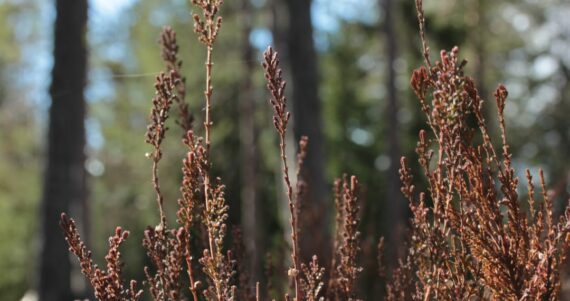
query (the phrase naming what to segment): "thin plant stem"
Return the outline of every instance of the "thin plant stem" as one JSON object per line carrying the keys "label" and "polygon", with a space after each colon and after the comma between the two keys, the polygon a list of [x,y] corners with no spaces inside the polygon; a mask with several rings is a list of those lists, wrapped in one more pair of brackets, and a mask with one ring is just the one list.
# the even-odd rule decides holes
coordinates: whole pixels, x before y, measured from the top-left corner
{"label": "thin plant stem", "polygon": [[160,227],[161,229],[165,229],[166,223],[166,218],[163,207],[164,198],[161,192],[158,175],[158,164],[159,160],[160,159],[157,158],[153,159],[152,172],[152,180],[153,186],[157,196],[157,202],[159,209],[160,223]]}

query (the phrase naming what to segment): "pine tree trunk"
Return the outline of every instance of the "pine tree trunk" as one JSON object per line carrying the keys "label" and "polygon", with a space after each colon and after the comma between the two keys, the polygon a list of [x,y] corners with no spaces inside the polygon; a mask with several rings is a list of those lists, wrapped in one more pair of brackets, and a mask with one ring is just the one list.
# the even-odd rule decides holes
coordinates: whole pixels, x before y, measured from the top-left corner
{"label": "pine tree trunk", "polygon": [[58,224],[60,214],[65,211],[69,211],[71,205],[84,203],[86,195],[84,162],[85,132],[84,123],[86,107],[83,92],[86,81],[86,66],[87,62],[86,43],[87,0],[57,0],[54,36],[54,62],[50,92],[52,102],[49,113],[49,124],[47,144],[47,157],[44,177],[44,188],[41,206],[41,249],[39,271],[39,301],[50,301],[73,300],[70,284],[70,274],[71,266],[65,240]]}
{"label": "pine tree trunk", "polygon": [[240,140],[242,189],[241,194],[241,222],[243,230],[243,238],[246,254],[249,259],[249,268],[253,279],[261,279],[262,274],[261,265],[264,254],[264,250],[262,249],[264,222],[260,209],[258,190],[258,156],[257,139],[258,131],[255,124],[255,98],[254,87],[252,79],[254,72],[255,65],[254,50],[249,40],[253,22],[251,5],[250,0],[242,0],[242,16],[243,28],[242,55],[245,66],[245,74],[243,79],[240,100]]}
{"label": "pine tree trunk", "polygon": [[402,250],[403,244],[402,240],[405,217],[405,212],[406,204],[400,191],[401,184],[399,178],[399,164],[401,155],[401,150],[399,138],[400,134],[398,115],[398,96],[396,84],[396,75],[395,64],[398,53],[397,41],[394,23],[394,13],[396,9],[392,0],[381,0],[380,4],[384,11],[384,22],[383,32],[386,50],[387,68],[386,72],[387,78],[386,84],[387,92],[387,102],[386,112],[388,144],[388,153],[390,160],[390,165],[387,171],[387,183],[386,197],[388,224],[388,234],[386,246],[387,259],[390,266],[394,267],[399,257],[398,253]]}

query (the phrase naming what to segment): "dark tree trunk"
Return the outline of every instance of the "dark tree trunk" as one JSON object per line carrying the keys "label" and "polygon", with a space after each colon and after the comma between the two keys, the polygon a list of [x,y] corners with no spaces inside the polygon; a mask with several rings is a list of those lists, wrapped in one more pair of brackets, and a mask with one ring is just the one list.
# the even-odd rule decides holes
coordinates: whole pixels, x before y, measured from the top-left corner
{"label": "dark tree trunk", "polygon": [[301,202],[302,213],[299,218],[300,238],[300,254],[303,262],[308,262],[314,254],[318,255],[320,262],[328,267],[331,251],[330,231],[329,227],[330,215],[328,195],[328,191],[324,176],[325,171],[321,111],[321,105],[318,91],[319,87],[319,80],[317,58],[314,44],[310,0],[286,0],[289,18],[287,42],[293,89],[292,104],[293,108],[294,135],[297,142],[303,136],[309,136],[309,143],[305,166],[304,178],[307,183],[307,190]]}
{"label": "dark tree trunk", "polygon": [[243,238],[252,278],[257,280],[261,278],[262,273],[261,266],[264,251],[262,247],[264,223],[263,217],[260,213],[260,208],[258,193],[258,166],[257,162],[258,158],[257,139],[258,131],[255,124],[255,103],[254,88],[252,80],[256,66],[254,56],[254,50],[249,40],[253,20],[250,0],[242,0],[242,16],[243,28],[242,55],[245,66],[245,74],[243,79],[240,100],[240,123],[239,128],[240,132],[241,172],[242,181],[241,190],[241,222],[244,234]]}
{"label": "dark tree trunk", "polygon": [[46,164],[43,197],[41,205],[41,249],[39,271],[39,300],[44,301],[73,300],[70,284],[70,274],[71,266],[65,240],[58,224],[60,213],[69,211],[72,204],[80,204],[85,201],[86,195],[84,162],[85,132],[84,123],[86,107],[83,92],[86,80],[86,65],[87,61],[86,40],[87,0],[57,0],[54,36],[54,62],[50,92],[52,103],[50,109]]}
{"label": "dark tree trunk", "polygon": [[390,166],[387,172],[387,183],[386,197],[388,224],[388,233],[386,245],[386,258],[390,266],[394,267],[399,257],[398,253],[402,250],[403,242],[402,240],[406,209],[406,204],[400,191],[401,185],[398,172],[401,153],[399,137],[400,135],[398,115],[398,99],[396,83],[396,76],[395,63],[397,58],[398,52],[397,42],[393,16],[395,11],[395,7],[392,0],[381,0],[380,4],[384,11],[385,20],[382,34],[385,36],[386,57],[387,63],[387,102],[386,112],[388,144],[388,153],[390,160]]}

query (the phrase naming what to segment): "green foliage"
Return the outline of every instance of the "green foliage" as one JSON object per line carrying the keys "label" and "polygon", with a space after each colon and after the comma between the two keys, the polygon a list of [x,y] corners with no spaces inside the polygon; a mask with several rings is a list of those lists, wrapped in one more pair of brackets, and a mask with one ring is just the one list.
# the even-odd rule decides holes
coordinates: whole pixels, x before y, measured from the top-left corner
{"label": "green foliage", "polygon": [[32,129],[37,128],[33,121],[31,111],[26,105],[10,102],[0,106],[0,128],[2,128],[2,146],[10,147],[0,147],[0,197],[0,242],[0,257],[8,260],[0,260],[0,268],[5,272],[0,275],[0,299],[15,300],[25,292],[32,282],[32,271],[35,263],[29,259],[35,257],[34,250],[34,235],[38,227],[35,209],[39,201],[41,182],[41,175],[37,141],[38,133]]}
{"label": "green foliage", "polygon": [[21,52],[34,32],[35,21],[31,20],[21,23],[32,28],[31,35],[18,35],[13,25],[18,22],[18,18],[30,14],[37,13],[37,3],[17,4],[9,2],[0,4],[0,81],[0,138],[0,242],[0,268],[3,272],[0,276],[0,300],[18,300],[33,283],[33,270],[35,262],[29,258],[35,258],[35,234],[38,228],[36,209],[39,200],[41,185],[41,176],[39,142],[40,133],[34,109],[31,105],[28,93],[19,93],[15,87],[22,87],[21,82],[14,85],[11,81],[16,78],[15,74],[24,63]]}

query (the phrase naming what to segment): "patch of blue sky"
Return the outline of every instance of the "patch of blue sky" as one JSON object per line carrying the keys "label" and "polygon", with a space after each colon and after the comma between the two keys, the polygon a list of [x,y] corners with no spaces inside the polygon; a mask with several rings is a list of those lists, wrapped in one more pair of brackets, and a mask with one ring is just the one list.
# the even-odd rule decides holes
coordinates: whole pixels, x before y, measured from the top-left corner
{"label": "patch of blue sky", "polygon": [[131,61],[128,54],[128,45],[129,23],[132,21],[129,14],[123,13],[136,3],[136,0],[91,0],[89,11],[89,37],[90,49],[97,52],[96,56],[91,55],[90,68],[88,76],[89,83],[86,89],[85,95],[88,102],[94,102],[112,99],[115,94],[111,71],[104,66],[100,66],[96,60],[101,60],[113,62],[120,62],[124,65],[128,66]]}
{"label": "patch of blue sky", "polygon": [[263,50],[268,47],[268,46],[273,44],[273,39],[271,31],[267,28],[263,27],[264,28],[258,27],[260,28],[254,28],[251,32],[249,38],[250,42],[254,47],[255,48],[262,51]]}
{"label": "patch of blue sky", "polygon": [[123,61],[124,56],[120,54],[121,50],[116,47],[122,48],[122,41],[127,40],[128,30],[131,20],[128,14],[122,13],[134,4],[137,0],[91,0],[89,12],[89,40],[92,45],[103,45],[102,53],[105,58],[116,61]]}
{"label": "patch of blue sky", "polygon": [[[373,24],[379,21],[379,11],[374,0],[337,0],[333,1],[327,0],[314,0],[312,7],[312,12],[313,25],[315,29],[315,36],[316,46],[318,50],[325,50],[328,46],[328,35],[333,34],[340,29],[342,21],[353,22],[360,22],[368,24]],[[260,50],[264,49],[273,42],[271,31],[265,27],[260,27],[254,29],[251,33],[250,40],[254,47]],[[265,4],[266,0],[251,0],[256,7],[260,7]]]}
{"label": "patch of blue sky", "polygon": [[373,24],[379,21],[379,11],[375,0],[338,0],[334,1],[326,0],[315,0],[313,6],[312,12],[313,16],[313,24],[317,30],[319,30],[331,33],[340,30],[340,21],[359,22],[369,24]]}
{"label": "patch of blue sky", "polygon": [[[89,16],[89,38],[92,45],[98,45],[98,54],[112,61],[128,62],[128,46],[121,41],[127,41],[128,27],[128,22],[134,22],[125,11],[132,7],[138,0],[91,0]],[[313,24],[315,28],[315,42],[318,50],[325,50],[328,46],[328,36],[338,31],[343,21],[373,24],[379,20],[379,13],[375,0],[314,0],[312,10]],[[114,89],[110,78],[112,73],[107,70],[101,69],[99,70],[91,70],[89,74],[90,83],[86,91],[86,97],[89,102],[111,99],[114,95]],[[273,40],[270,29],[266,27],[259,27],[252,30],[250,40],[254,47],[261,50],[272,44]],[[89,145],[94,148],[101,147],[102,143],[97,127],[91,122],[87,126]],[[168,10],[156,10],[150,17],[150,23],[163,25],[170,17]],[[256,7],[261,7],[266,4],[266,0],[252,0],[252,4]],[[173,0],[175,6],[182,5],[185,0]]]}
{"label": "patch of blue sky", "polygon": [[8,74],[15,79],[9,81],[15,84],[17,90],[20,90],[27,95],[36,111],[36,116],[43,124],[48,109],[51,103],[48,92],[48,88],[50,83],[50,73],[53,62],[51,54],[52,52],[52,26],[55,15],[55,11],[51,2],[47,1],[34,0],[30,2],[22,1],[9,1],[17,5],[29,5],[29,9],[17,11],[8,21],[12,29],[19,29],[14,31],[21,48],[21,60],[16,68],[15,72]]}
{"label": "patch of blue sky", "polygon": [[92,102],[103,101],[113,99],[116,95],[113,84],[112,80],[113,76],[112,72],[106,68],[95,68],[90,70],[89,71],[88,76],[89,80],[89,84],[86,88],[85,95],[87,101]]}
{"label": "patch of blue sky", "polygon": [[376,0],[337,0],[333,1],[325,0],[314,0],[312,8],[313,25],[315,29],[315,35],[314,37],[317,50],[324,51],[329,47],[329,35],[333,34],[339,30],[342,22],[359,22],[367,24],[374,24],[378,22],[380,12],[376,5]]}
{"label": "patch of blue sky", "polygon": [[92,117],[88,117],[85,121],[85,126],[87,135],[86,136],[87,143],[88,147],[95,150],[99,150],[103,148],[105,141],[104,137],[102,133],[101,125],[100,121]]}
{"label": "patch of blue sky", "polygon": [[[103,60],[128,63],[128,47],[126,43],[128,41],[129,25],[133,20],[124,12],[133,6],[137,0],[90,0],[88,24],[89,31],[88,35],[91,51],[97,51],[97,56],[103,59]],[[85,91],[85,95],[87,102],[91,103],[113,99],[116,95],[111,71],[107,68],[102,66],[97,66],[97,62],[92,60],[97,58],[91,54],[90,69],[88,73],[88,84]],[[93,117],[89,117],[85,120],[87,144],[90,149],[99,150],[104,146],[105,140],[101,130],[101,123]]]}
{"label": "patch of blue sky", "polygon": [[127,8],[136,2],[136,0],[91,0],[90,5],[90,9],[92,14],[98,15],[102,15],[109,18],[118,17],[123,10],[123,9]]}

